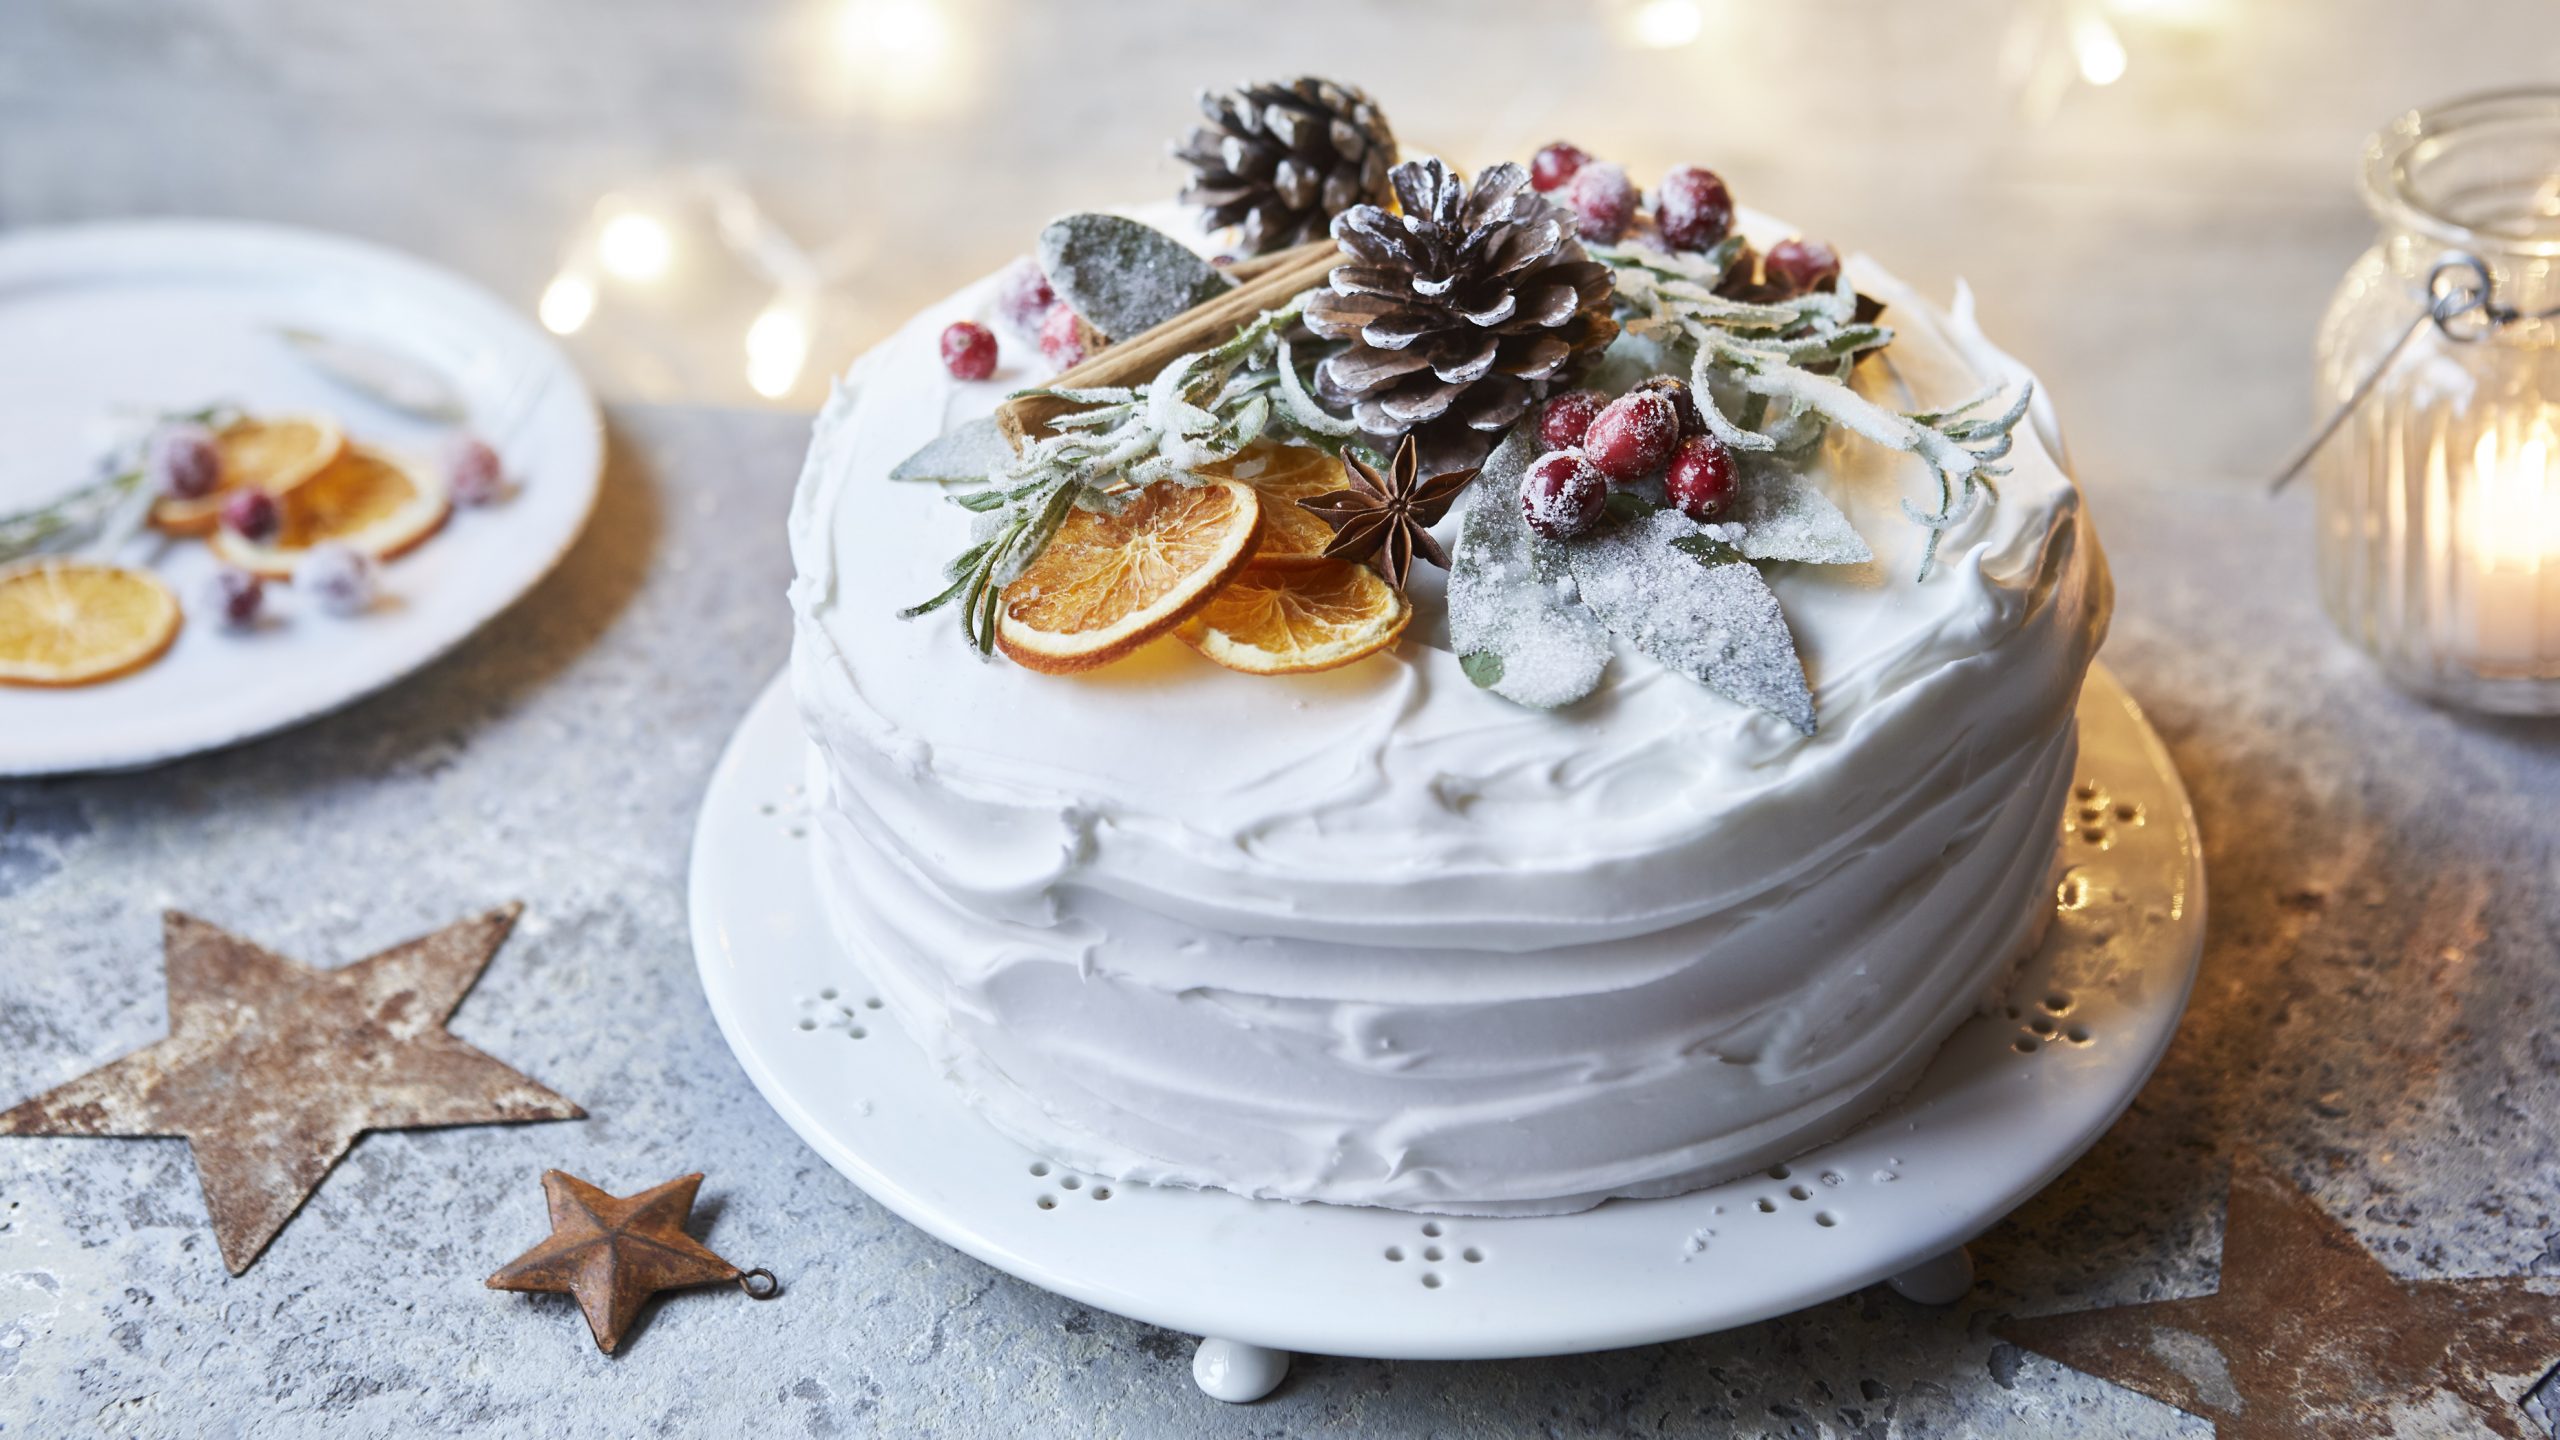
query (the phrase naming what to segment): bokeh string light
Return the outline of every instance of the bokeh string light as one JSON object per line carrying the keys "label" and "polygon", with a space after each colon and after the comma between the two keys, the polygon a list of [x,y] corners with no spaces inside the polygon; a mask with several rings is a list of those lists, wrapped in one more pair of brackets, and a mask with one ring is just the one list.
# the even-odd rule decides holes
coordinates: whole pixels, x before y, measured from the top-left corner
{"label": "bokeh string light", "polygon": [[546,328],[565,337],[586,329],[610,294],[639,296],[686,286],[704,273],[703,257],[688,254],[688,245],[710,244],[768,295],[738,338],[745,382],[751,392],[770,401],[787,397],[800,385],[822,328],[825,295],[852,277],[868,250],[850,242],[814,252],[804,247],[767,214],[736,175],[719,167],[693,167],[617,190],[600,199],[564,247],[558,269],[540,294],[536,315]]}

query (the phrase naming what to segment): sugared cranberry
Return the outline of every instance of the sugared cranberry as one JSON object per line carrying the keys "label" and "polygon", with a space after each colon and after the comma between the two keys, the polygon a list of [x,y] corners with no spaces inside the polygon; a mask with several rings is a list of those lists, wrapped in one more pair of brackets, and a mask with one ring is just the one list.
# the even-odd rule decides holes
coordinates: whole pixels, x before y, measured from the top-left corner
{"label": "sugared cranberry", "polygon": [[1538,419],[1538,435],[1544,449],[1551,451],[1570,448],[1581,444],[1593,421],[1604,406],[1604,397],[1592,390],[1577,390],[1558,395],[1545,402]]}
{"label": "sugared cranberry", "polygon": [[1734,454],[1711,434],[1697,434],[1684,439],[1671,460],[1665,480],[1670,499],[1688,517],[1703,522],[1718,518],[1730,505],[1738,483]]}
{"label": "sugared cranberry", "polygon": [[358,616],[373,605],[377,592],[377,565],[367,554],[341,542],[325,542],[310,549],[296,566],[293,577],[296,590],[310,592],[327,611],[338,616]]}
{"label": "sugared cranberry", "polygon": [[1019,258],[999,276],[994,310],[998,321],[1023,339],[1035,340],[1058,299],[1044,271],[1036,261],[1027,256]]}
{"label": "sugared cranberry", "polygon": [[1537,192],[1550,192],[1563,185],[1590,161],[1590,155],[1568,142],[1556,141],[1537,151],[1530,165],[1531,184]]}
{"label": "sugared cranberry", "polygon": [[476,435],[464,434],[455,437],[446,448],[447,477],[455,499],[465,505],[484,506],[496,503],[506,494],[507,483],[502,460],[492,446]]}
{"label": "sugared cranberry", "polygon": [[273,496],[262,490],[251,488],[238,490],[223,503],[220,523],[244,538],[253,541],[263,541],[273,536],[281,525],[281,510]]}
{"label": "sugared cranberry", "polygon": [[1788,296],[1802,295],[1837,284],[1842,268],[1838,253],[1827,243],[1791,238],[1772,245],[1763,262],[1764,283]]}
{"label": "sugared cranberry", "polygon": [[1678,419],[1680,435],[1684,437],[1704,433],[1707,427],[1689,383],[1671,375],[1656,375],[1638,383],[1633,389],[1661,394],[1671,402]]}
{"label": "sugared cranberry", "polygon": [[1089,358],[1094,348],[1092,332],[1070,306],[1060,304],[1053,307],[1038,333],[1041,352],[1055,368],[1065,370]]}
{"label": "sugared cranberry", "polygon": [[150,481],[157,492],[178,499],[201,498],[217,488],[220,478],[220,457],[211,431],[199,423],[177,422],[160,427],[152,436],[144,460]]}
{"label": "sugared cranberry", "polygon": [[243,570],[225,567],[216,571],[205,584],[204,593],[206,604],[216,612],[225,626],[234,629],[248,629],[255,625],[263,607],[264,587],[259,577]]}
{"label": "sugared cranberry", "polygon": [[1560,450],[1540,457],[1526,471],[1519,491],[1525,521],[1536,534],[1551,540],[1560,540],[1589,529],[1604,513],[1608,492],[1606,477],[1577,450]]}
{"label": "sugared cranberry", "polygon": [[1729,189],[1717,174],[1700,167],[1683,166],[1664,175],[1655,197],[1655,221],[1664,243],[1674,250],[1706,250],[1722,240],[1730,231],[1735,209]]}
{"label": "sugared cranberry", "polygon": [[1603,162],[1582,165],[1565,185],[1562,194],[1565,205],[1576,215],[1581,237],[1610,244],[1622,238],[1633,223],[1640,198],[1622,165]]}
{"label": "sugared cranberry", "polygon": [[1592,422],[1582,448],[1594,466],[1616,481],[1633,482],[1660,470],[1672,455],[1680,437],[1680,418],[1671,400],[1657,391],[1635,390],[1610,403]]}
{"label": "sugared cranberry", "polygon": [[998,349],[996,338],[988,328],[973,322],[961,321],[948,326],[940,337],[941,354],[947,370],[956,378],[967,381],[985,380],[995,371]]}

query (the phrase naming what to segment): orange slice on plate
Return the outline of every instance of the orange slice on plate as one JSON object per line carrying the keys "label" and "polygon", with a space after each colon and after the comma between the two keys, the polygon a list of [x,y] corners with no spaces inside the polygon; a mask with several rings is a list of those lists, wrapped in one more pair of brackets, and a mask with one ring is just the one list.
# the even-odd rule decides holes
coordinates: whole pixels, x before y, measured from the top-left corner
{"label": "orange slice on plate", "polygon": [[1325,563],[1323,552],[1335,533],[1321,517],[1301,507],[1298,501],[1348,488],[1348,480],[1342,462],[1318,449],[1267,441],[1258,441],[1227,460],[1208,466],[1200,473],[1245,481],[1257,490],[1264,513],[1263,531],[1250,565],[1256,569],[1314,568]]}
{"label": "orange slice on plate", "polygon": [[443,525],[452,507],[445,479],[424,467],[405,464],[379,451],[356,444],[323,471],[278,497],[280,521],[277,531],[262,541],[252,541],[225,527],[214,531],[211,548],[227,563],[269,579],[290,579],[301,558],[314,546],[331,541],[343,543],[379,561],[395,558],[429,538]]}
{"label": "orange slice on plate", "polygon": [[1301,674],[1338,668],[1386,649],[1397,640],[1413,616],[1408,599],[1367,566],[1328,560],[1315,567],[1296,569],[1250,569],[1222,589],[1178,630],[1180,637],[1205,657],[1226,668],[1257,675]]}
{"label": "orange slice on plate", "polygon": [[136,671],[158,659],[172,643],[182,624],[181,609],[166,585],[147,572],[126,567],[59,559],[43,559],[0,569],[0,684],[69,688],[96,683]]}
{"label": "orange slice on plate", "polygon": [[149,521],[163,532],[186,535],[209,534],[216,528],[222,506],[234,490],[254,487],[282,497],[328,468],[346,452],[348,442],[339,427],[326,417],[301,416],[272,418],[242,417],[214,434],[214,445],[220,461],[217,486],[205,495],[189,499],[165,496],[154,502]]}
{"label": "orange slice on plate", "polygon": [[997,640],[1005,655],[1030,669],[1066,674],[1110,663],[1178,625],[1245,565],[1253,554],[1264,511],[1252,486],[1239,481],[1214,479],[1196,486],[1161,480],[1132,498],[1116,516],[1080,509],[1072,512],[1041,555],[1001,593]]}

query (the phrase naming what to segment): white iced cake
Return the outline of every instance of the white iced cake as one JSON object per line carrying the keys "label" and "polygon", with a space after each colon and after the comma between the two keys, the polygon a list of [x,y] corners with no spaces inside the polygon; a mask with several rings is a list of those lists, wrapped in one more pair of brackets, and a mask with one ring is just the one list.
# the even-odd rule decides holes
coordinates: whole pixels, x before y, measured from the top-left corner
{"label": "white iced cake", "polygon": [[[792,511],[794,684],[809,739],[818,878],[847,958],[989,1124],[1063,1166],[1125,1181],[1218,1188],[1252,1196],[1462,1213],[1540,1213],[1678,1192],[1788,1159],[1854,1126],[1911,1084],[1953,1028],[1993,999],[2048,917],[2080,687],[2110,610],[2106,566],[2040,401],[2016,432],[1996,494],[1947,531],[1925,579],[1917,578],[1939,480],[1921,459],[1835,432],[1812,463],[1821,489],[1874,548],[1868,564],[1761,566],[1792,630],[1821,720],[1813,735],[1679,674],[1620,638],[1596,694],[1551,711],[1516,706],[1479,688],[1450,646],[1435,570],[1413,583],[1416,619],[1393,649],[1329,673],[1280,679],[1222,670],[1168,637],[1113,668],[1063,678],[980,657],[945,614],[902,620],[970,530],[941,487],[886,478],[900,459],[1045,375],[1037,349],[1009,343],[991,381],[954,380],[935,352],[947,324],[989,317],[993,279],[923,314],[854,367],[825,408]],[[1976,331],[1964,298],[1946,314],[1860,258],[1847,271],[1897,337],[1855,380],[1879,405],[1915,410],[2028,378]],[[1451,540],[1467,506],[1519,504],[1482,486],[1438,527]]]}

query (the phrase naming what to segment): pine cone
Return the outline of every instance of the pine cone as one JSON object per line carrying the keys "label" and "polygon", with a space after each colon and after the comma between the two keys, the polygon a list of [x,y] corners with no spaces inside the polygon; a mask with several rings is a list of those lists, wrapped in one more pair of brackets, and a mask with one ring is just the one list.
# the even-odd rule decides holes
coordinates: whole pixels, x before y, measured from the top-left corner
{"label": "pine cone", "polygon": [[1435,159],[1399,164],[1391,175],[1404,212],[1401,219],[1372,204],[1355,207],[1335,219],[1331,232],[1348,259],[1308,301],[1304,323],[1320,337],[1351,343],[1317,367],[1318,394],[1330,404],[1350,406],[1361,430],[1385,443],[1409,433],[1421,439],[1431,469],[1479,464],[1494,442],[1558,381],[1604,349],[1619,329],[1611,313],[1613,273],[1583,250],[1573,215],[1532,191],[1527,170],[1509,162],[1483,172],[1471,193],[1463,178]]}
{"label": "pine cone", "polygon": [[1355,204],[1389,201],[1388,172],[1399,151],[1385,118],[1363,91],[1312,76],[1286,82],[1244,86],[1225,95],[1203,90],[1199,103],[1210,124],[1198,127],[1172,152],[1195,172],[1181,199],[1202,207],[1208,228],[1241,225],[1241,247],[1248,253],[1266,253],[1319,237],[1332,218]]}

